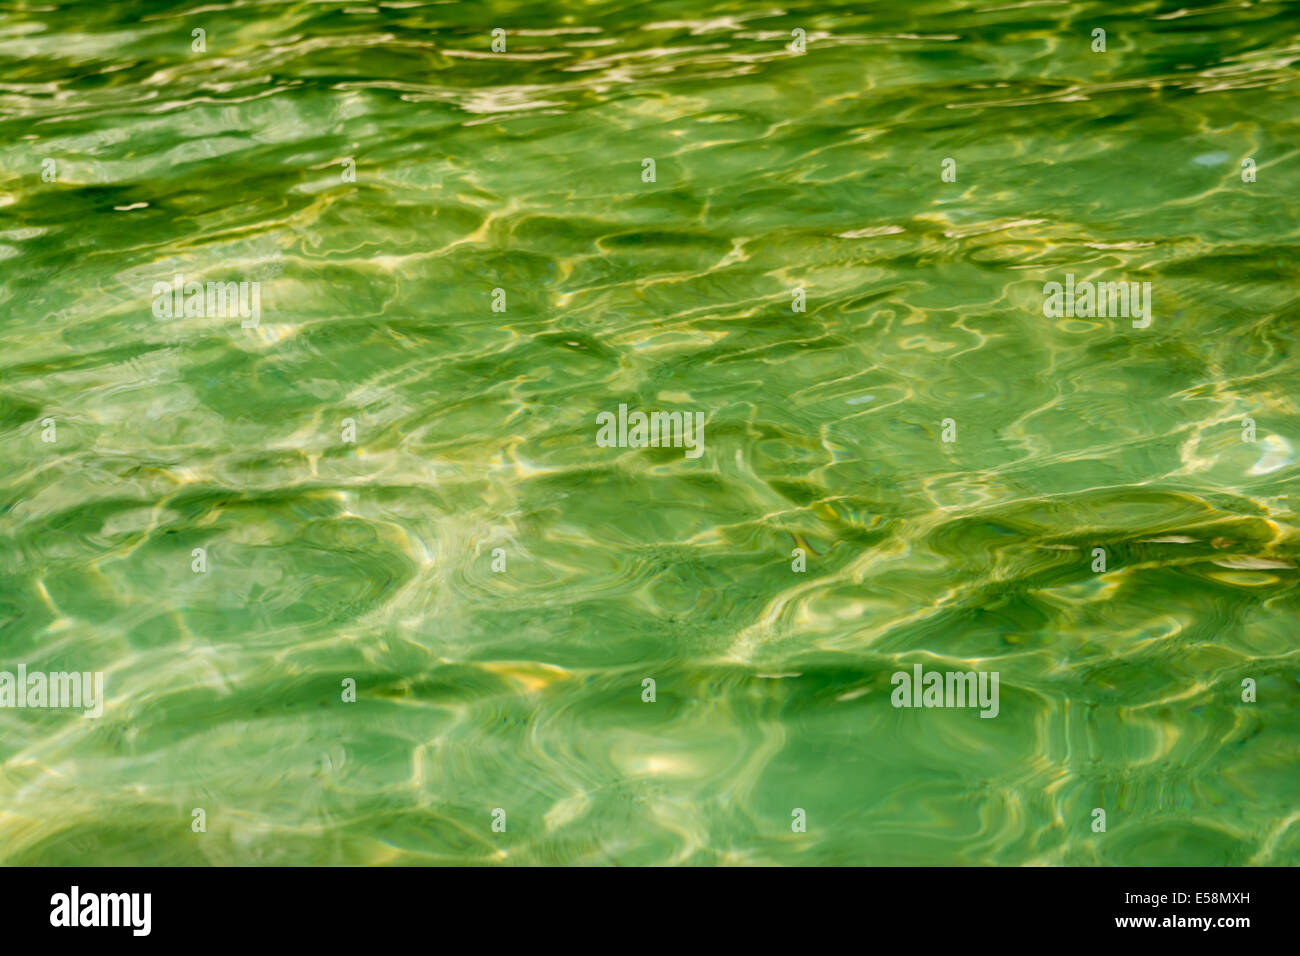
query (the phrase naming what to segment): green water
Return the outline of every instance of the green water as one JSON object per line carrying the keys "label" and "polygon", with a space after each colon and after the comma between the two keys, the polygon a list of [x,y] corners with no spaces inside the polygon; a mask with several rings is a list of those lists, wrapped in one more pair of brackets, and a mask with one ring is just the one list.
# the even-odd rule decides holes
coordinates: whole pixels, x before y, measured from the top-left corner
{"label": "green water", "polygon": [[[0,708],[0,861],[10,864],[1300,864],[1297,519],[1300,5],[1293,3],[715,3],[50,3],[0,6],[0,669],[104,672],[105,713]],[[894,708],[890,675],[914,667],[1000,674],[1000,710]],[[705,413],[703,450],[597,446],[597,415],[619,408]],[[1078,280],[1151,282],[1152,319],[1045,317],[1043,284]],[[154,283],[259,281],[260,323],[246,329],[238,315],[154,316]]]}

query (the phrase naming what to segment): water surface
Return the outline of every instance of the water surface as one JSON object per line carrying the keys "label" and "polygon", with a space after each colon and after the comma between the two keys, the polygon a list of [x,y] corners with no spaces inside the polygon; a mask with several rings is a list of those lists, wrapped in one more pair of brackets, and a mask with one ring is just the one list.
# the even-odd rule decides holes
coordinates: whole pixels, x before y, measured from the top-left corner
{"label": "water surface", "polygon": [[[1261,2],[784,3],[82,2],[0,5],[0,666],[105,672],[108,701],[98,721],[64,710],[0,710],[0,859],[9,864],[1262,864],[1299,864],[1296,507],[1300,4]],[[1000,673],[999,715],[891,707],[891,674],[915,666]],[[707,413],[704,450],[597,447],[596,414],[629,408]],[[1079,279],[1152,282],[1153,320],[1045,317],[1043,283]],[[152,288],[175,276],[261,283],[259,327],[228,316],[155,317]]]}

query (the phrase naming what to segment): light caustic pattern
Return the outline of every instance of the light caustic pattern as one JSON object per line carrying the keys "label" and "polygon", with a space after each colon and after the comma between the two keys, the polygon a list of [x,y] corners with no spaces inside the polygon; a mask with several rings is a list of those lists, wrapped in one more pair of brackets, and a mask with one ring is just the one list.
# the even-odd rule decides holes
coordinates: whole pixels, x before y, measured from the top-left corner
{"label": "light caustic pattern", "polygon": [[[0,861],[11,864],[1299,864],[1296,472],[1300,6],[1284,3],[746,3],[78,3],[6,6],[0,34],[0,666],[106,674],[104,714],[0,708]],[[894,708],[890,675],[915,667],[1000,673],[1000,711]],[[703,452],[597,445],[596,416],[619,408],[706,413]],[[260,282],[260,322],[246,329],[235,315],[155,315],[153,284],[195,280]],[[1152,320],[1044,314],[1044,283],[1151,282]]]}

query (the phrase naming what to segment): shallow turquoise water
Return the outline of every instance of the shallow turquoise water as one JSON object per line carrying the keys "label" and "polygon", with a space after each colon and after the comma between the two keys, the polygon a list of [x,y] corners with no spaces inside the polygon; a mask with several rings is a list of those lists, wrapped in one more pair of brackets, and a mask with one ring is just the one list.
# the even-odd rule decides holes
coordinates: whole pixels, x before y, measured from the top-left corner
{"label": "shallow turquoise water", "polygon": [[[1300,860],[1296,673],[1297,213],[1297,5],[1140,3],[572,4],[357,3],[6,5],[0,16],[0,667],[106,674],[105,714],[0,708],[0,859],[11,864],[1297,864]],[[1000,674],[999,714],[891,706],[891,675],[914,667]],[[704,413],[703,451],[598,446],[597,415],[619,408]],[[1044,282],[1150,281],[1152,321],[1044,315]],[[156,316],[154,285],[187,280],[260,282],[258,326],[236,314]]]}

